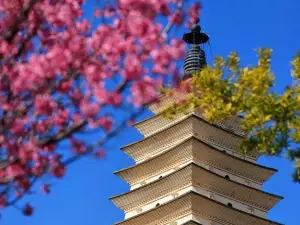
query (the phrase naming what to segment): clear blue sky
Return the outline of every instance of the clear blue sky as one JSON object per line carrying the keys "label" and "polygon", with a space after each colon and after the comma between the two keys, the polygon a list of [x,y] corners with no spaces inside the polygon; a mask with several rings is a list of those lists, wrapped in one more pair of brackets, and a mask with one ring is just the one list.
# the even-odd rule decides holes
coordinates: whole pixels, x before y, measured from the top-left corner
{"label": "clear blue sky", "polygon": [[[132,128],[128,128],[120,136],[109,143],[109,151],[107,159],[103,161],[98,161],[86,159],[70,166],[66,177],[61,181],[57,180],[50,196],[39,194],[27,198],[22,203],[29,199],[36,209],[34,217],[24,217],[18,210],[11,208],[4,210],[1,223],[5,225],[92,225],[110,225],[123,219],[123,213],[107,199],[111,196],[128,191],[128,185],[112,173],[115,171],[130,166],[134,162],[118,148],[143,137]],[[250,0],[246,1],[236,0],[205,0],[203,14],[201,23],[203,28],[211,37],[212,54],[226,56],[230,51],[235,50],[240,54],[243,64],[252,64],[256,62],[254,49],[262,46],[274,48],[273,69],[276,73],[277,90],[282,91],[285,85],[290,82],[289,71],[289,63],[296,52],[300,50],[300,31],[299,27],[300,17],[300,0]],[[270,211],[268,218],[288,225],[300,225],[299,218],[300,185],[291,182],[292,165],[283,158],[271,158],[261,157],[258,163],[279,169],[278,173],[273,176],[264,186],[265,191],[271,192],[286,197]],[[148,117],[151,113],[145,113],[141,118]],[[87,6],[87,15],[92,8]],[[87,0],[90,4],[95,0]],[[208,51],[208,58],[212,57]]]}

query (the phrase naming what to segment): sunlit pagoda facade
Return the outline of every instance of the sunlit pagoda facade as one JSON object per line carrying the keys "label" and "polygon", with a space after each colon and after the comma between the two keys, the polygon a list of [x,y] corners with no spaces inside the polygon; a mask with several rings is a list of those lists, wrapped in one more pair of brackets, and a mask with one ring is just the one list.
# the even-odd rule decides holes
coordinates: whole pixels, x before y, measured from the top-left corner
{"label": "sunlit pagoda facade", "polygon": [[[154,116],[132,125],[145,137],[141,140],[126,146],[121,149],[136,161],[136,165],[114,173],[127,182],[130,186],[129,192],[110,198],[125,214],[125,220],[116,224],[121,225],[253,225],[274,225],[279,223],[267,219],[267,213],[282,197],[263,191],[261,186],[278,170],[259,165],[255,163],[260,155],[255,153],[243,155],[238,151],[239,144],[245,136],[239,126],[241,118],[237,116],[221,122],[211,124],[203,116],[200,109],[191,110],[186,114],[178,114],[171,120],[164,117],[162,113],[165,108],[175,101],[185,98],[187,93],[179,92],[171,96],[161,96],[158,103],[148,105]],[[188,44],[192,44],[185,61],[185,74],[188,75],[202,68],[206,64],[204,51],[199,46],[208,41],[208,37],[201,31],[200,26],[195,25],[190,33],[184,35],[184,39]]]}

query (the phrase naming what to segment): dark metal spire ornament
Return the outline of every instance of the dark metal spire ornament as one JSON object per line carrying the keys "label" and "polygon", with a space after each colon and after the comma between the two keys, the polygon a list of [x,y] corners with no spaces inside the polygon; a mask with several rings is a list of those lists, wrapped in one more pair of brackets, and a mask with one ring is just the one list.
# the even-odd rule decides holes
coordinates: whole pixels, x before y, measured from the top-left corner
{"label": "dark metal spire ornament", "polygon": [[185,33],[182,39],[188,44],[192,44],[191,48],[188,51],[184,64],[184,77],[182,78],[187,78],[191,76],[194,72],[200,71],[202,68],[206,66],[206,58],[204,50],[200,49],[200,44],[204,44],[208,42],[209,38],[206,34],[201,32],[201,27],[197,24],[199,20],[192,26],[190,33]]}

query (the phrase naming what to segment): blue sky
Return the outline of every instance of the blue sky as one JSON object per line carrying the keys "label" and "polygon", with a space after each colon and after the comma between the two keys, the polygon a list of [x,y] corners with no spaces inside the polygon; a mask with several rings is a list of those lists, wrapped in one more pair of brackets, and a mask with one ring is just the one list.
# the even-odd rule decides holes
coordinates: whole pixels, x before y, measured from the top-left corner
{"label": "blue sky", "polygon": [[[128,185],[112,173],[112,172],[132,165],[134,161],[118,149],[122,146],[143,138],[140,134],[132,128],[128,128],[116,139],[111,140],[108,144],[109,150],[107,159],[100,161],[85,159],[72,165],[69,169],[66,177],[62,181],[56,180],[50,196],[39,194],[26,198],[24,202],[29,200],[36,209],[34,216],[25,218],[16,208],[10,208],[3,211],[1,223],[5,225],[64,225],[68,224],[77,225],[90,225],[94,224],[105,225],[110,225],[123,219],[123,213],[107,199],[110,197],[128,191]],[[201,21],[202,28],[211,38],[211,46],[212,54],[225,56],[231,51],[236,50],[241,57],[243,65],[253,64],[257,61],[254,50],[261,46],[274,49],[273,60],[273,69],[276,74],[277,91],[281,91],[291,80],[289,75],[291,58],[300,50],[300,31],[299,27],[300,15],[300,0],[281,1],[277,0],[253,0],[249,1],[233,0],[222,1],[218,0],[205,0],[203,14]],[[300,184],[296,184],[291,181],[292,165],[286,160],[282,158],[276,158],[260,157],[259,163],[280,170],[264,186],[265,191],[271,192],[286,197],[268,213],[268,218],[288,225],[299,225],[299,210],[297,206],[300,201]],[[141,118],[146,118],[152,114],[148,111]],[[91,6],[86,6],[86,13],[90,14]],[[206,55],[210,60],[212,56],[208,50]],[[89,4],[95,1],[87,0]],[[179,35],[184,31],[178,30]]]}

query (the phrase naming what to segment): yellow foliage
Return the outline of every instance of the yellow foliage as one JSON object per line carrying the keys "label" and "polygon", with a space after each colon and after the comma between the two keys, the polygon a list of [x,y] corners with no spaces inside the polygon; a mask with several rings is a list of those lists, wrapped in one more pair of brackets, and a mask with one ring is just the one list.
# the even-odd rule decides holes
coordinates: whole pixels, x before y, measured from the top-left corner
{"label": "yellow foliage", "polygon": [[292,63],[293,68],[291,74],[295,80],[291,86],[282,94],[272,93],[271,88],[273,87],[275,78],[270,68],[272,49],[261,49],[257,50],[258,56],[258,62],[256,66],[240,68],[240,58],[236,52],[231,53],[226,60],[221,57],[216,57],[212,67],[208,66],[201,71],[194,74],[191,83],[194,93],[187,98],[184,103],[179,105],[173,104],[165,110],[165,115],[170,118],[178,113],[186,112],[189,109],[198,107],[202,108],[206,118],[212,122],[225,119],[242,112],[245,116],[241,123],[242,128],[249,138],[244,140],[241,145],[240,150],[245,153],[252,151],[258,151],[264,154],[271,155],[280,155],[284,150],[288,149],[288,156],[296,165],[296,169],[294,175],[295,180],[300,181],[300,151],[296,148],[292,148],[291,144],[295,145],[300,143],[300,57],[299,53],[294,59]]}

